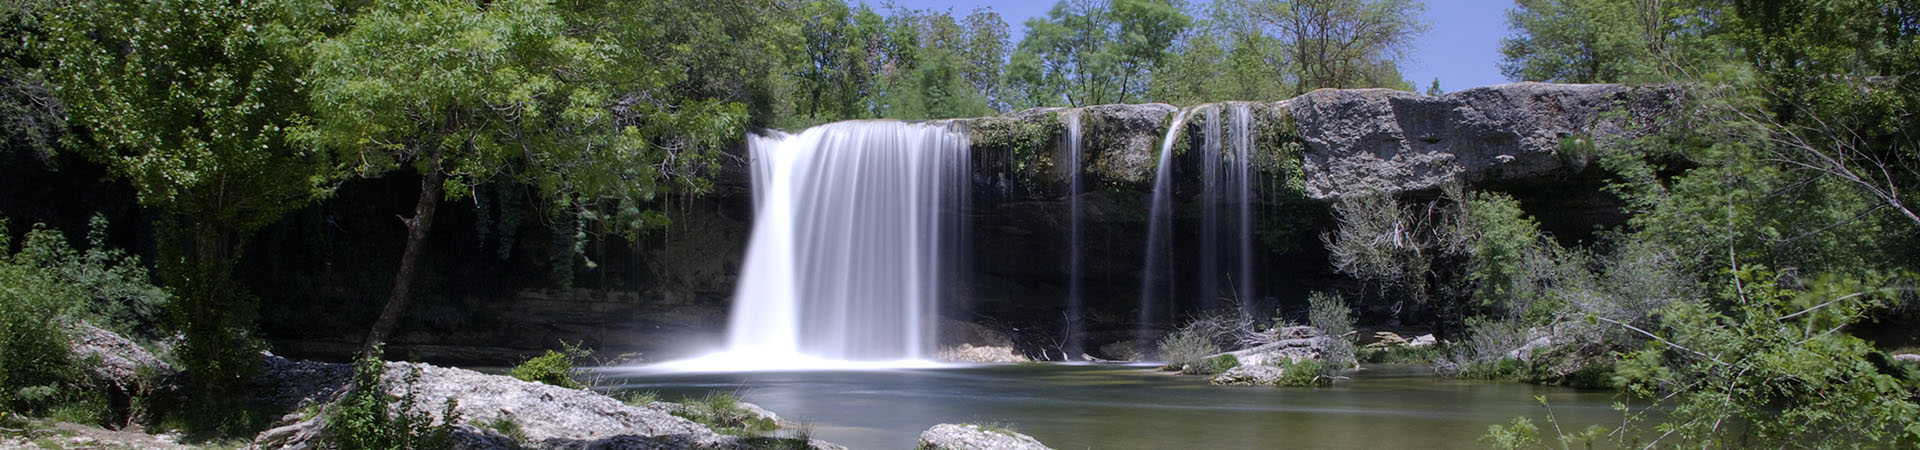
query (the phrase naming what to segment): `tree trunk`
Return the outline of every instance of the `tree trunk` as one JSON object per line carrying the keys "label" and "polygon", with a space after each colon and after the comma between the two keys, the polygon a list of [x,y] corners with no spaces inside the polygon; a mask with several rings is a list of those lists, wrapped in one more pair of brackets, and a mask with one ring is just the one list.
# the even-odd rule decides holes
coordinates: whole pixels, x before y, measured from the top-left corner
{"label": "tree trunk", "polygon": [[402,220],[408,231],[407,242],[397,271],[393,289],[386,304],[363,345],[362,355],[375,357],[373,350],[386,339],[397,325],[411,299],[411,292],[420,264],[420,256],[422,244],[429,231],[434,214],[441,197],[445,176],[442,172],[439,152],[434,152],[429,170],[424,174],[414,216]]}

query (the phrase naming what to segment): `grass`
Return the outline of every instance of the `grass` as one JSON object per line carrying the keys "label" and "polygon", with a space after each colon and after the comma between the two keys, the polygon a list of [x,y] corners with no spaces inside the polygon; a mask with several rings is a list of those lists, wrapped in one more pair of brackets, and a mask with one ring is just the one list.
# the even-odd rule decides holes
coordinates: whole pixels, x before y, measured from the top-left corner
{"label": "grass", "polygon": [[760,416],[741,406],[736,396],[730,393],[713,393],[700,400],[683,402],[684,407],[672,414],[706,426],[717,433],[738,436],[761,436],[779,429],[775,421]]}
{"label": "grass", "polygon": [[1398,346],[1383,349],[1377,348],[1362,348],[1356,354],[1358,359],[1363,363],[1405,364],[1430,364],[1435,360],[1447,354],[1447,347],[1440,345],[1431,345],[1422,347]]}
{"label": "grass", "polygon": [[660,401],[658,393],[654,391],[626,391],[617,395],[616,398],[629,406],[642,407],[646,407],[651,404]]}

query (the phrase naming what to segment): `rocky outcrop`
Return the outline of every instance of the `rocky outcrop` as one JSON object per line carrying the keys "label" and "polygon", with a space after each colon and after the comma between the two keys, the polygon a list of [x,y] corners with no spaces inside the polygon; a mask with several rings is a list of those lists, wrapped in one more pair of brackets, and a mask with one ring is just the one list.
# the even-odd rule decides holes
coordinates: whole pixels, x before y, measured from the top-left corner
{"label": "rocky outcrop", "polygon": [[1320,360],[1326,351],[1326,337],[1317,329],[1305,326],[1293,326],[1277,330],[1276,340],[1270,343],[1232,352],[1224,352],[1219,355],[1233,355],[1242,366],[1261,366],[1277,364],[1281,362],[1292,363],[1304,360]]}
{"label": "rocky outcrop", "polygon": [[76,323],[77,328],[70,343],[72,354],[79,360],[85,362],[83,366],[92,381],[104,387],[125,391],[130,391],[144,383],[143,377],[153,380],[175,373],[174,369],[137,344],[119,335],[84,322]]}
{"label": "rocky outcrop", "polygon": [[967,424],[938,424],[923,432],[916,448],[924,450],[1048,450],[1051,449],[1032,437],[1007,429]]}
{"label": "rocky outcrop", "polygon": [[1658,130],[1681,98],[1678,86],[1576,85],[1531,83],[1518,83],[1465,90],[1439,97],[1382,89],[1315,91],[1287,102],[1306,146],[1304,183],[1308,196],[1324,199],[1381,192],[1389,193],[1435,189],[1449,183],[1499,182],[1548,177],[1582,170],[1594,156],[1582,153],[1594,143],[1619,142]]}
{"label": "rocky outcrop", "polygon": [[[415,403],[439,420],[440,406],[450,399],[456,401],[461,420],[455,438],[457,447],[472,449],[511,447],[513,442],[501,440],[505,437],[473,425],[505,420],[516,424],[526,440],[525,447],[551,449],[670,449],[693,448],[752,448],[754,440],[718,434],[702,425],[674,415],[671,407],[633,406],[591,391],[565,388],[465,370],[425,364],[389,362],[381,386],[394,396],[413,395]],[[272,429],[257,436],[253,447],[265,449],[314,448],[326,434],[325,415]],[[747,410],[765,416],[773,415],[755,406]],[[833,448],[830,444],[814,443],[815,448]]]}
{"label": "rocky outcrop", "polygon": [[1264,386],[1273,386],[1278,384],[1285,374],[1287,369],[1266,365],[1255,365],[1251,366],[1243,365],[1228,370],[1216,376],[1210,381],[1214,385]]}

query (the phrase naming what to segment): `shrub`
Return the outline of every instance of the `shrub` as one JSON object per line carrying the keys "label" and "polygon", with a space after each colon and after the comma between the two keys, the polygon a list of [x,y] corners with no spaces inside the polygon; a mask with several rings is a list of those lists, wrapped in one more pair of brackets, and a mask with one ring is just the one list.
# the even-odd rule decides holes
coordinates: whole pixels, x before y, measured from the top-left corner
{"label": "shrub", "polygon": [[1276,385],[1281,386],[1330,386],[1336,377],[1330,372],[1338,370],[1336,366],[1327,365],[1315,360],[1307,359],[1296,361],[1282,359],[1271,364],[1284,370]]}
{"label": "shrub", "polygon": [[[73,249],[59,232],[37,225],[26,236],[17,252],[4,232],[0,232],[0,409],[35,414],[58,412],[65,418],[92,418],[87,422],[99,422],[109,415],[106,402],[98,399],[99,393],[82,390],[81,362],[72,358],[68,331],[76,321],[86,320],[124,333],[152,320],[155,308],[166,296],[148,281],[146,272],[131,256],[105,247],[106,221],[96,216],[90,234],[91,247],[84,252]],[[6,222],[0,219],[0,230],[6,229]]]}
{"label": "shrub", "polygon": [[547,350],[544,355],[527,360],[511,369],[510,375],[515,378],[526,381],[543,383],[573,389],[581,389],[586,387],[572,378],[576,360],[590,355],[592,351],[580,348],[577,344],[562,343],[564,348],[560,351]]}
{"label": "shrub", "polygon": [[1223,373],[1241,365],[1237,357],[1230,354],[1222,354],[1209,358],[1203,366],[1207,369],[1206,373],[1213,374]]}
{"label": "shrub", "polygon": [[730,393],[714,393],[696,402],[686,402],[674,415],[705,425],[718,433],[732,435],[759,435],[769,433],[777,429],[779,425],[772,420],[760,416],[740,405],[737,397]]}
{"label": "shrub", "polygon": [[1339,295],[1320,292],[1315,292],[1309,296],[1309,325],[1322,331],[1326,337],[1325,363],[1335,367],[1347,367],[1355,364],[1355,321],[1351,310]]}
{"label": "shrub", "polygon": [[1205,362],[1205,358],[1219,352],[1219,348],[1211,341],[1201,334],[1190,329],[1183,328],[1170,334],[1159,341],[1158,346],[1160,353],[1166,364],[1163,369],[1170,370],[1185,370],[1189,367],[1196,367]]}
{"label": "shrub", "polygon": [[[329,430],[337,447],[343,450],[436,449],[451,448],[451,435],[455,425],[460,419],[456,400],[450,399],[443,405],[440,424],[436,425],[430,412],[420,409],[412,387],[421,375],[417,368],[406,377],[407,393],[397,399],[383,390],[381,381],[385,371],[385,362],[368,355],[357,361],[353,381],[346,396],[337,402],[330,413]],[[376,355],[382,353],[377,349],[370,353]]]}

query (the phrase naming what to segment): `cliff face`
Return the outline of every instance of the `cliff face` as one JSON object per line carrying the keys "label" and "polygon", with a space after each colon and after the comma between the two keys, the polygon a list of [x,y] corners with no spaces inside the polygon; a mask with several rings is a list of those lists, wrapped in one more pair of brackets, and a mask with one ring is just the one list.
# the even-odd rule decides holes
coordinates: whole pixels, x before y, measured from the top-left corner
{"label": "cliff face", "polygon": [[[1205,141],[1212,117],[1227,118],[1226,104],[1189,108],[1173,149],[1170,300],[1177,307],[1161,312],[1166,322],[1185,316],[1180,309],[1221,298],[1250,302],[1265,312],[1299,305],[1307,292],[1344,283],[1330,272],[1318,236],[1330,226],[1326,200],[1375,193],[1423,196],[1453,182],[1511,192],[1550,229],[1560,225],[1575,234],[1618,218],[1615,202],[1600,192],[1594,154],[1658,130],[1682,99],[1678,87],[1516,83],[1432,97],[1391,90],[1321,90],[1283,102],[1237,104],[1251,111],[1256,147],[1248,208],[1254,217],[1253,292],[1205,291],[1201,287],[1240,282],[1197,273],[1216,252],[1204,248]],[[1069,284],[1070,201],[1081,201],[1081,281],[1088,311],[1089,348],[1131,338],[1137,320],[1153,187],[1163,139],[1181,110],[1168,104],[1078,107],[1084,149],[1078,162],[1082,190],[1070,192],[1074,163],[1065,144],[1067,108],[1031,109],[999,117],[956,119],[972,133],[971,265],[969,282],[942,311],[950,317],[980,323],[1013,336],[1017,345],[1030,349],[1058,342]],[[441,301],[464,316],[455,322],[415,316],[392,348],[434,360],[474,363],[508,363],[563,341],[581,341],[607,355],[638,351],[655,360],[693,347],[722,345],[730,298],[750,233],[752,195],[744,148],[726,160],[710,196],[678,201],[671,212],[676,224],[638,243],[613,242],[592,276],[602,280],[579,289],[558,289],[517,272],[540,267],[548,258],[535,247],[496,276],[476,275],[488,289],[451,289]],[[357,324],[334,336],[309,331],[276,334],[284,353],[323,355],[351,352],[362,330]],[[470,233],[457,217],[442,228],[449,233]],[[442,261],[458,266],[462,253],[450,250]],[[537,231],[521,239],[545,245]]]}
{"label": "cliff face", "polygon": [[1674,86],[1570,85],[1534,83],[1516,83],[1432,97],[1391,90],[1320,90],[1288,101],[1307,149],[1304,155],[1306,193],[1320,199],[1379,192],[1394,193],[1436,189],[1448,183],[1508,183],[1562,177],[1584,170],[1595,156],[1582,149],[1607,146],[1656,131],[1679,101],[1680,91]]}

